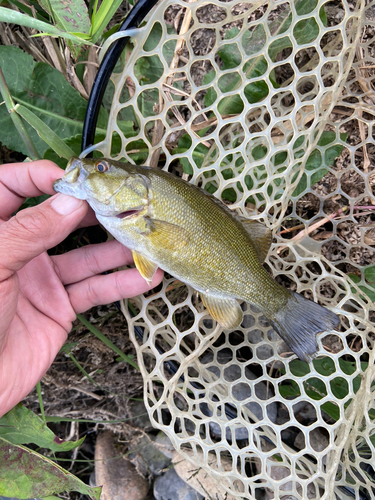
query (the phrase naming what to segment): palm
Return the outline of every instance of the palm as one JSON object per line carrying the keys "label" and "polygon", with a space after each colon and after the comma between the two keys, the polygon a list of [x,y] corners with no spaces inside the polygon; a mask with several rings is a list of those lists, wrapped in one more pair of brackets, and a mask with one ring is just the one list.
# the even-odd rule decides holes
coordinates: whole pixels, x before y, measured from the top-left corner
{"label": "palm", "polygon": [[[16,230],[6,232],[1,230],[7,227],[7,220],[20,204],[21,196],[35,196],[43,192],[52,193],[52,180],[60,177],[63,172],[49,163],[37,162],[45,165],[44,175],[37,179],[45,186],[37,187],[35,180],[30,187],[32,170],[29,166],[27,187],[12,184],[12,180],[19,184],[22,177],[14,166],[10,176],[5,166],[1,167],[0,188],[0,287],[0,395],[0,416],[11,408],[30,392],[47,370],[67,337],[77,313],[82,312],[96,305],[109,303],[122,298],[132,297],[149,290],[149,286],[135,268],[104,275],[100,274],[108,270],[132,263],[131,252],[114,240],[77,249],[59,256],[50,256],[44,250],[44,241],[40,241],[36,230],[19,223],[20,233],[26,233],[23,240]],[[92,225],[95,219],[92,213],[87,212],[87,206],[83,204],[75,224]],[[60,227],[51,228],[55,240],[62,241],[72,228]],[[23,264],[28,245],[38,245],[37,256]],[[153,281],[153,286],[159,283],[163,274],[159,270]],[[24,215],[22,219],[32,223],[32,218]],[[20,171],[24,174],[26,166],[20,163]],[[43,204],[37,209],[43,214]],[[7,266],[7,260],[12,264]]]}
{"label": "palm", "polygon": [[[17,309],[7,333],[6,340],[0,363],[3,373],[7,375],[7,390],[9,394],[9,398],[14,399],[14,404],[27,394],[48,369],[58,350],[63,344],[70,329],[71,322],[75,319],[75,315],[64,287],[54,271],[51,260],[45,252],[28,263],[18,274],[19,288],[17,292]],[[2,383],[0,381],[0,394]]]}

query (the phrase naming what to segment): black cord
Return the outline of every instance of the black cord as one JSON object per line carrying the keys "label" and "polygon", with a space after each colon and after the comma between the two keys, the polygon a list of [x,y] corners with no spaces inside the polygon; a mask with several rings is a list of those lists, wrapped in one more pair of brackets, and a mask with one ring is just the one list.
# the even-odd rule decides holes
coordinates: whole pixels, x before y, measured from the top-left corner
{"label": "black cord", "polygon": [[[94,144],[95,133],[99,112],[103,97],[111,75],[119,58],[130,37],[124,37],[115,41],[108,49],[99,68],[92,87],[88,102],[83,128],[81,147],[82,151]],[[133,28],[138,27],[144,18],[159,0],[139,0],[130,12],[118,31],[124,31]]]}

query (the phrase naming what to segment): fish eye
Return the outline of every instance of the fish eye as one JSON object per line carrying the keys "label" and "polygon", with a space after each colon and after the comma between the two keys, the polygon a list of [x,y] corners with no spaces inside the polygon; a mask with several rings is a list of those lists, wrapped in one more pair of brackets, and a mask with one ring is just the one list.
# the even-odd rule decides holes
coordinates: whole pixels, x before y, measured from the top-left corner
{"label": "fish eye", "polygon": [[105,161],[101,160],[96,163],[95,166],[96,171],[100,172],[101,173],[108,171],[110,167],[108,163]]}

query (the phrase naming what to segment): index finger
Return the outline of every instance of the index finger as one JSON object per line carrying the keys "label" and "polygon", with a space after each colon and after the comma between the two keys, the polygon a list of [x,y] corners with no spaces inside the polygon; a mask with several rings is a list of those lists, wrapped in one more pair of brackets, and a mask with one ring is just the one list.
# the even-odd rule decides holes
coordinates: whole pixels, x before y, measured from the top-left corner
{"label": "index finger", "polygon": [[23,202],[26,197],[30,197],[39,196],[43,194],[55,194],[53,187],[53,182],[64,174],[64,171],[51,161],[47,160],[40,160],[31,162],[0,165],[0,198],[1,202],[0,211],[0,218],[6,220],[16,211]]}

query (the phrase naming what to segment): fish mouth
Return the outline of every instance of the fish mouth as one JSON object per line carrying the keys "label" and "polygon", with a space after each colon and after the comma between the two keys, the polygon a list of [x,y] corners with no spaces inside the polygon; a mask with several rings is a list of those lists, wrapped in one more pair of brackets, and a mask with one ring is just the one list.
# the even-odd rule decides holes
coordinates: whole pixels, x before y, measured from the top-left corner
{"label": "fish mouth", "polygon": [[137,208],[125,211],[120,213],[116,215],[117,218],[124,219],[128,219],[137,217],[143,211],[144,207],[139,207],[141,208]]}

